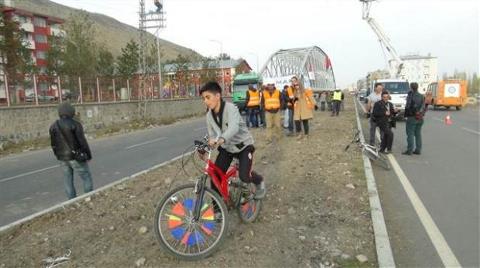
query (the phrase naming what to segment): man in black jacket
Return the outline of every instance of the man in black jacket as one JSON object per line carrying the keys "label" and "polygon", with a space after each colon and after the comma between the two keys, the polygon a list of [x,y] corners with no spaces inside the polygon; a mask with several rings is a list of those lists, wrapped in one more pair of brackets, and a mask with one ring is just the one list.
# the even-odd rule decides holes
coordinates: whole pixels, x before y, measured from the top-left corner
{"label": "man in black jacket", "polygon": [[[61,163],[64,174],[64,179],[65,191],[69,199],[76,198],[76,192],[73,181],[74,170],[82,178],[85,193],[89,192],[93,190],[93,184],[91,175],[87,161],[92,160],[91,152],[83,131],[81,123],[73,119],[75,112],[74,108],[70,103],[66,102],[59,105],[58,109],[59,119],[52,124],[49,130],[52,150],[56,157]],[[82,160],[79,156],[80,152],[84,155]]]}
{"label": "man in black jacket", "polygon": [[410,84],[411,91],[408,94],[406,102],[405,112],[406,122],[407,146],[407,150],[401,153],[407,155],[416,154],[420,155],[422,147],[422,138],[421,131],[424,120],[423,118],[425,114],[427,106],[426,107],[424,96],[418,92],[418,84],[414,82]]}
{"label": "man in black jacket", "polygon": [[376,124],[380,129],[382,134],[381,138],[380,153],[390,153],[392,149],[393,139],[393,133],[391,129],[391,122],[396,112],[393,105],[389,100],[389,94],[387,91],[383,91],[381,97],[382,95],[382,100],[375,102],[372,113],[373,119]]}

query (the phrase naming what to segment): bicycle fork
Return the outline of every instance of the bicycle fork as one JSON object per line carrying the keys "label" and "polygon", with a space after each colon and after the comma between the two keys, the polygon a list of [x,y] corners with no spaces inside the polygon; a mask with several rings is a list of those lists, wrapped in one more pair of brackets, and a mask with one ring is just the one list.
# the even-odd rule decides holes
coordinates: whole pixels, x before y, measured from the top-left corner
{"label": "bicycle fork", "polygon": [[201,209],[203,205],[202,203],[204,198],[205,190],[206,185],[207,175],[202,175],[200,179],[196,181],[195,188],[196,198],[193,217],[195,221],[199,220],[201,216]]}

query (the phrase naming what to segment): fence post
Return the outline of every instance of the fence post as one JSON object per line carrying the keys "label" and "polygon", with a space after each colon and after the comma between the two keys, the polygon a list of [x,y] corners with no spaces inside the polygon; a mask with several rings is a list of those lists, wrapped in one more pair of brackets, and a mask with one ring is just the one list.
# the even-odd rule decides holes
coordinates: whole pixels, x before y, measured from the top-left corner
{"label": "fence post", "polygon": [[127,79],[127,85],[128,97],[128,101],[131,101],[131,96],[129,83],[129,79]]}
{"label": "fence post", "polygon": [[10,107],[11,104],[10,101],[9,91],[7,77],[5,73],[4,75],[5,91],[6,93],[7,107]]}
{"label": "fence post", "polygon": [[113,77],[112,81],[113,91],[113,101],[116,102],[116,91],[115,84],[115,80]]}
{"label": "fence post", "polygon": [[99,80],[97,76],[96,78],[97,94],[97,102],[100,103],[101,101],[101,95],[99,85]]}
{"label": "fence post", "polygon": [[[83,96],[82,87],[81,78],[79,75],[78,79],[79,87],[79,95],[80,93],[79,98],[80,104],[83,104]],[[78,103],[78,100],[77,101]]]}
{"label": "fence post", "polygon": [[61,85],[61,81],[60,76],[57,76],[58,86],[59,94],[58,92],[59,98],[59,102],[62,103],[63,99],[63,97]]}
{"label": "fence post", "polygon": [[35,105],[37,106],[39,105],[38,98],[38,93],[37,89],[36,76],[37,75],[33,74],[34,89]]}

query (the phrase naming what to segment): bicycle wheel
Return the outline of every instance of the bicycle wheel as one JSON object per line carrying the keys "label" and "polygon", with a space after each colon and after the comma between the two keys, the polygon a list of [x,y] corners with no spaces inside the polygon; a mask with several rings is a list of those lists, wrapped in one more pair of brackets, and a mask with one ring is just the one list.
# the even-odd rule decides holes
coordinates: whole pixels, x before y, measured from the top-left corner
{"label": "bicycle wheel", "polygon": [[255,192],[255,186],[252,182],[238,189],[240,193],[238,197],[237,208],[240,219],[245,223],[250,223],[254,222],[257,218],[261,209],[262,205],[262,200],[258,200],[254,198]]}
{"label": "bicycle wheel", "polygon": [[167,193],[162,199],[157,207],[154,222],[154,227],[156,236],[162,248],[171,254],[178,258],[186,260],[196,260],[204,258],[210,255],[219,247],[227,232],[228,226],[228,211],[221,197],[215,192],[209,188],[205,188],[205,192],[201,201],[202,205],[199,219],[195,222],[194,215],[195,202],[199,202],[195,190],[195,184],[187,184],[176,188]]}

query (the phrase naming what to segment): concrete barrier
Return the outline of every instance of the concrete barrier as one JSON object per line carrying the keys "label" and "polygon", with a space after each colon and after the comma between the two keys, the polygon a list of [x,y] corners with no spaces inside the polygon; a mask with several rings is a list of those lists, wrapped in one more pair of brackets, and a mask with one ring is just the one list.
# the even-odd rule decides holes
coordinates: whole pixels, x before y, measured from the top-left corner
{"label": "concrete barrier", "polygon": [[[162,100],[157,100],[142,102],[91,103],[78,105],[74,104],[77,113],[87,133],[98,129],[145,118],[149,118],[159,120],[164,120],[180,118],[201,114],[206,110],[200,98],[194,99]],[[28,106],[0,108],[0,141],[7,141],[15,143],[37,139],[37,138],[48,137],[48,131],[51,124],[58,118],[57,105],[46,105],[44,106]]]}

